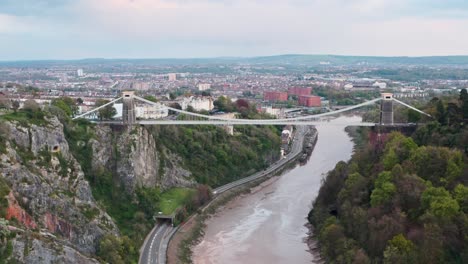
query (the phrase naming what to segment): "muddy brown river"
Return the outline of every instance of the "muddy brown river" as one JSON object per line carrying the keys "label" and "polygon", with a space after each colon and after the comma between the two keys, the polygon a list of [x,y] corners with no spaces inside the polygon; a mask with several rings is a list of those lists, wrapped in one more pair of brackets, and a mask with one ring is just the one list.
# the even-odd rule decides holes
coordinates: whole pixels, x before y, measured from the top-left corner
{"label": "muddy brown river", "polygon": [[227,204],[224,209],[208,220],[204,238],[194,249],[193,263],[208,264],[221,263],[225,264],[252,263],[315,263],[314,256],[309,252],[305,239],[309,230],[304,226],[307,222],[306,218],[312,203],[318,193],[322,178],[341,160],[349,160],[352,154],[353,144],[350,138],[344,130],[344,126],[336,126],[331,123],[354,123],[360,120],[360,117],[341,117],[318,127],[318,141],[310,159],[306,165],[298,166],[281,176],[270,181],[250,194],[234,200]]}

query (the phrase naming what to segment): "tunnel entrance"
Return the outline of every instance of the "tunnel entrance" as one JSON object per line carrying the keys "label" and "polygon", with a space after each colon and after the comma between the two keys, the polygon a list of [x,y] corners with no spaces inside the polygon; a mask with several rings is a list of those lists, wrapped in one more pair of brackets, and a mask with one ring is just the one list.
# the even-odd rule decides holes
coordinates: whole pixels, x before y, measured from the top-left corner
{"label": "tunnel entrance", "polygon": [[163,224],[164,223],[168,223],[174,226],[175,214],[169,215],[165,215],[160,212],[160,213],[155,214],[153,218],[154,218],[156,222]]}

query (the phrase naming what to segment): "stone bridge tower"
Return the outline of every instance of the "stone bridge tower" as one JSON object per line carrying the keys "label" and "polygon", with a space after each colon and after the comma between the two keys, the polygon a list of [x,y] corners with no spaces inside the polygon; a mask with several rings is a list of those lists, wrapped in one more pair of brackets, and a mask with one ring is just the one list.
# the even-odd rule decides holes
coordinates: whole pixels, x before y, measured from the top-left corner
{"label": "stone bridge tower", "polygon": [[393,125],[394,121],[393,110],[393,94],[391,93],[382,93],[381,107],[380,118],[380,125]]}
{"label": "stone bridge tower", "polygon": [[124,124],[127,125],[133,125],[136,121],[135,104],[133,96],[134,96],[134,91],[124,91],[123,94],[123,104],[122,119]]}

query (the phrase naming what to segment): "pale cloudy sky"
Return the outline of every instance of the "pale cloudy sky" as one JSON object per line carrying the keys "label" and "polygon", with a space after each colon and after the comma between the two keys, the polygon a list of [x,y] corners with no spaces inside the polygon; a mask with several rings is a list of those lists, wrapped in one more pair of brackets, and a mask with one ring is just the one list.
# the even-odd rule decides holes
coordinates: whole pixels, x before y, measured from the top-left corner
{"label": "pale cloudy sky", "polygon": [[243,56],[257,56],[283,54],[318,54],[403,56],[444,55],[468,55],[468,0],[0,0],[0,60],[105,58],[147,58]]}

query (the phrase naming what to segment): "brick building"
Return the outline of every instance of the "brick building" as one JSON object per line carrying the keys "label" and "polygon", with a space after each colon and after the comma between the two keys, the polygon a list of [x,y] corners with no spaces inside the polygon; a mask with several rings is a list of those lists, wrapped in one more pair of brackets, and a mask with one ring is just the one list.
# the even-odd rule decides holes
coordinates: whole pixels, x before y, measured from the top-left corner
{"label": "brick building", "polygon": [[321,107],[321,99],[319,96],[305,95],[300,95],[302,96],[298,96],[298,104],[302,106],[311,107]]}
{"label": "brick building", "polygon": [[265,92],[264,93],[264,100],[267,101],[287,101],[288,99],[288,94],[285,92],[271,91],[267,91]]}
{"label": "brick building", "polygon": [[311,95],[312,89],[311,87],[291,87],[290,89],[289,87],[288,94],[291,95],[295,95],[299,96],[304,95],[304,96],[309,95]]}

